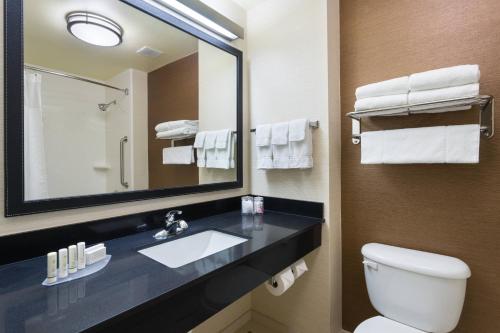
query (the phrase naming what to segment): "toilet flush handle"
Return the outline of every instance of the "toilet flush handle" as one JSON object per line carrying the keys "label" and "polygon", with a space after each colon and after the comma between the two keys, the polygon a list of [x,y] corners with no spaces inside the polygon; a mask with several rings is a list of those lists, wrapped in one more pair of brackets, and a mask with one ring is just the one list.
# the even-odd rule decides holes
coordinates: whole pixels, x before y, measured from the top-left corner
{"label": "toilet flush handle", "polygon": [[366,266],[369,267],[369,268],[374,270],[378,270],[378,264],[375,262],[369,260],[365,260],[361,263]]}

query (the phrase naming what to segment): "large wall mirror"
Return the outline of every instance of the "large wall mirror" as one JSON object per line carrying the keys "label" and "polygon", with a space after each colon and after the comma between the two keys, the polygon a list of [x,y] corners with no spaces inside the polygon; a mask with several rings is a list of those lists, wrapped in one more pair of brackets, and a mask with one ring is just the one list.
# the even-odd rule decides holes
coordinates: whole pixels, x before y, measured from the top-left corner
{"label": "large wall mirror", "polygon": [[144,1],[130,0],[7,0],[5,4],[6,168],[6,216],[16,215],[231,188],[242,187],[242,55],[240,51]]}

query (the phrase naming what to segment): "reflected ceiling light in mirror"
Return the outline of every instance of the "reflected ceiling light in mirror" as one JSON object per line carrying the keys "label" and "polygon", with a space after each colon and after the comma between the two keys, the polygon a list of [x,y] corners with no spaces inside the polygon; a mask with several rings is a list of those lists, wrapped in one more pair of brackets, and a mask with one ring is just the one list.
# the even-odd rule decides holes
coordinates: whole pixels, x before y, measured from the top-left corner
{"label": "reflected ceiling light in mirror", "polygon": [[110,47],[119,45],[122,41],[123,29],[115,22],[110,19],[100,15],[83,11],[69,13],[66,17],[67,27],[68,32],[72,34],[75,37],[85,42],[93,45]]}
{"label": "reflected ceiling light in mirror", "polygon": [[227,39],[232,41],[240,38],[235,34],[213,21],[194,10],[180,2],[176,0],[153,0],[158,3],[174,11],[195,22],[209,29],[223,37]]}

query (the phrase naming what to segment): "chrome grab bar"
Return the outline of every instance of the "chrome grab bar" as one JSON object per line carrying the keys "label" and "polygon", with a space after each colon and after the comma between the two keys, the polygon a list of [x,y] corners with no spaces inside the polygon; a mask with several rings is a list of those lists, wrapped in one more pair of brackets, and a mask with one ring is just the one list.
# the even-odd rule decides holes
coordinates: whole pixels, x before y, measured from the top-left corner
{"label": "chrome grab bar", "polygon": [[128,141],[128,137],[126,136],[125,136],[120,139],[120,181],[122,186],[126,188],[130,187],[129,186],[128,182],[125,181],[124,162],[124,144]]}

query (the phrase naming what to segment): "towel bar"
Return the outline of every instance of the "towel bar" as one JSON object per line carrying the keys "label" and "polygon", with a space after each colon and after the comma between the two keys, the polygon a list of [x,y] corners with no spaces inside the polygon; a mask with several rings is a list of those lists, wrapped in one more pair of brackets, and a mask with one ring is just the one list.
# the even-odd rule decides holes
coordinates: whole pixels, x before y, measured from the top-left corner
{"label": "towel bar", "polygon": [[[414,104],[410,104],[403,106],[392,107],[352,112],[345,114],[352,119],[352,140],[353,144],[359,144],[361,140],[361,121],[363,118],[380,116],[406,116],[429,113],[429,111],[440,113],[455,111],[460,108],[469,106],[471,107],[476,105],[480,106],[480,117],[479,121],[481,134],[488,139],[493,137],[494,133],[494,111],[495,105],[494,97],[487,95],[480,95],[480,96],[441,100],[440,101]],[[420,109],[414,111],[415,106]]]}
{"label": "towel bar", "polygon": [[[314,129],[320,128],[319,127],[319,120],[315,120],[317,121],[311,121],[309,122],[309,126]],[[256,130],[257,129],[254,128],[250,129],[250,132],[256,132]]]}
{"label": "towel bar", "polygon": [[[193,139],[197,136],[195,135],[191,136],[178,138],[174,138],[170,139],[166,138],[156,138],[159,140],[171,140],[171,147],[175,147],[175,142],[177,141],[191,139]],[[237,131],[232,131],[231,133],[232,135],[236,135],[237,133]]]}

